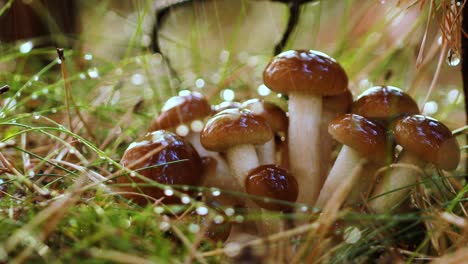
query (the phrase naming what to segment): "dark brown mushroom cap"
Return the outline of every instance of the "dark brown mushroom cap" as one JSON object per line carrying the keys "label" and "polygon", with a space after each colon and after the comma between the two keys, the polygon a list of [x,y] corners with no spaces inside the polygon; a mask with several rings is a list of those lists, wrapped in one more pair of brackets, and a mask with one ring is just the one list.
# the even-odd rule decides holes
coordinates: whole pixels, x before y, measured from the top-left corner
{"label": "dark brown mushroom cap", "polygon": [[366,118],[355,114],[344,114],[331,121],[328,128],[328,132],[338,141],[343,144],[348,146],[361,154],[365,157],[379,163],[385,163],[387,160],[387,153],[389,141],[387,140],[385,128],[378,124],[377,124]]}
{"label": "dark brown mushroom cap", "polygon": [[340,94],[335,96],[327,96],[323,97],[323,107],[325,111],[327,111],[339,114],[344,114],[350,112],[352,103],[353,103],[353,96],[350,90],[346,90],[346,92]]}
{"label": "dark brown mushroom cap", "polygon": [[406,115],[419,114],[419,109],[415,101],[407,94],[398,88],[391,86],[376,86],[370,88],[363,92],[353,104],[352,107],[352,113],[356,114],[375,120],[387,121],[402,115]]}
{"label": "dark brown mushroom cap", "polygon": [[442,123],[430,117],[419,115],[413,115],[400,118],[396,121],[393,131],[396,142],[403,147],[404,150],[413,153],[423,160],[427,162],[433,163],[436,167],[447,170],[453,170],[458,166],[460,159],[460,149],[457,141],[450,130]]}
{"label": "dark brown mushroom cap", "polygon": [[[246,191],[250,194],[290,202],[295,202],[298,195],[298,184],[295,178],[287,171],[273,164],[262,165],[250,171],[246,179]],[[260,207],[271,210],[283,211],[291,209],[289,206],[275,202],[267,202],[257,199],[253,199]]]}
{"label": "dark brown mushroom cap", "polygon": [[264,84],[272,90],[281,93],[288,94],[292,92],[312,94],[319,96],[330,96],[339,94],[345,92],[348,86],[348,78],[343,68],[332,58],[322,52],[311,50],[289,50],[279,54],[268,64],[264,70],[263,75]]}
{"label": "dark brown mushroom cap", "polygon": [[273,103],[259,100],[260,99],[251,99],[242,103],[242,107],[252,111],[253,114],[261,116],[267,121],[273,132],[277,133],[278,132],[283,132],[287,131],[289,122],[288,118],[286,114],[280,107]]}
{"label": "dark brown mushroom cap", "polygon": [[227,109],[212,117],[206,124],[203,130],[202,130],[200,139],[201,143],[206,149],[214,151],[224,151],[234,146],[244,144],[249,144],[258,145],[263,144],[272,138],[273,134],[271,129],[264,118],[252,114],[251,111],[244,109]]}
{"label": "dark brown mushroom cap", "polygon": [[211,107],[207,100],[204,96],[197,92],[191,92],[190,94],[181,96],[176,96],[172,97],[165,103],[159,116],[152,122],[151,127],[151,131],[174,128],[181,124],[190,122],[199,119],[203,119],[211,114]]}
{"label": "dark brown mushroom cap", "polygon": [[[136,171],[142,175],[161,184],[176,185],[190,185],[195,186],[200,185],[202,179],[203,167],[201,158],[191,144],[175,134],[163,130],[159,130],[147,134],[142,138],[132,143],[125,152],[121,160],[123,166]],[[156,187],[121,187],[124,191],[138,192],[141,188],[141,192],[157,199],[163,197],[163,190]],[[117,178],[117,183],[138,183],[142,184],[146,183],[144,180],[126,175]],[[146,203],[146,199],[136,195],[128,198],[134,199],[135,202],[143,204]],[[165,198],[164,202],[173,202],[177,197],[172,199]]]}

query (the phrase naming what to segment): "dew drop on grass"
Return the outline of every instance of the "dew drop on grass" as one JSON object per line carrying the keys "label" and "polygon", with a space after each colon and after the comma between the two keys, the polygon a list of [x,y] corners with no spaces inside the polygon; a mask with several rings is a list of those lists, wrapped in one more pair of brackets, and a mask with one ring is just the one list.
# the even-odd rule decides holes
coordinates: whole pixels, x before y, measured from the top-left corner
{"label": "dew drop on grass", "polygon": [[218,189],[213,189],[211,195],[212,193],[212,196],[216,197],[221,195],[221,191]]}
{"label": "dew drop on grass", "polygon": [[261,96],[268,96],[271,92],[271,91],[266,85],[262,84],[257,88],[258,95],[259,94]]}
{"label": "dew drop on grass", "polygon": [[190,131],[188,127],[185,125],[181,125],[176,128],[176,134],[180,136],[184,137],[188,135]]}
{"label": "dew drop on grass", "polygon": [[19,48],[20,53],[24,54],[28,53],[32,50],[34,46],[32,41],[27,41],[29,42],[26,42],[20,45]]}
{"label": "dew drop on grass", "polygon": [[230,54],[230,52],[226,50],[222,50],[220,53],[219,58],[221,62],[227,62],[229,58]]}
{"label": "dew drop on grass", "polygon": [[200,230],[200,226],[196,224],[191,223],[188,228],[188,230],[192,233],[198,233]]}
{"label": "dew drop on grass", "polygon": [[461,97],[460,92],[456,89],[451,89],[447,94],[447,100],[449,104],[455,104],[461,102]]}
{"label": "dew drop on grass", "polygon": [[182,187],[183,192],[184,191],[188,191],[189,190],[189,186],[185,185]]}
{"label": "dew drop on grass", "polygon": [[343,238],[346,243],[350,244],[354,244],[358,242],[360,240],[361,236],[361,232],[357,227],[351,226],[349,227],[347,227],[344,231]]}
{"label": "dew drop on grass", "polygon": [[135,172],[131,172],[130,175],[130,177],[136,177],[136,173]]}
{"label": "dew drop on grass", "polygon": [[235,242],[228,242],[224,248],[224,253],[228,256],[232,258],[233,257],[235,257],[239,255],[241,251],[241,247],[239,243]]}
{"label": "dew drop on grass", "polygon": [[431,115],[435,114],[438,110],[438,106],[437,102],[433,101],[429,101],[428,103],[427,101],[423,108],[422,114],[427,115]]}
{"label": "dew drop on grass", "polygon": [[79,76],[80,79],[82,80],[86,79],[86,75],[84,73],[80,73]]}
{"label": "dew drop on grass", "polygon": [[89,77],[94,79],[99,77],[99,72],[97,68],[94,67],[89,69],[88,70],[87,72]]}
{"label": "dew drop on grass", "polygon": [[164,212],[164,208],[160,206],[158,206],[154,208],[154,212],[157,214],[162,214]]}
{"label": "dew drop on grass", "polygon": [[137,85],[142,85],[144,83],[145,79],[145,77],[141,74],[137,73],[137,74],[132,75],[131,80],[132,84],[136,85],[139,86]]}
{"label": "dew drop on grass", "polygon": [[36,74],[33,78],[34,81],[39,81],[39,76],[37,75]]}
{"label": "dew drop on grass", "polygon": [[204,87],[205,85],[205,81],[202,79],[200,78],[195,81],[195,86],[200,89]]}
{"label": "dew drop on grass", "polygon": [[306,206],[301,206],[300,211],[303,212],[307,212],[308,211],[308,207]]}
{"label": "dew drop on grass", "polygon": [[202,131],[204,126],[204,123],[200,120],[196,120],[191,123],[190,127],[192,131],[198,133]]}
{"label": "dew drop on grass", "polygon": [[224,217],[221,215],[216,215],[214,219],[213,220],[214,223],[217,224],[222,224],[224,221]]}
{"label": "dew drop on grass", "polygon": [[57,113],[57,109],[56,108],[52,108],[51,111],[51,113]]}
{"label": "dew drop on grass", "polygon": [[169,189],[165,189],[164,192],[164,194],[167,196],[173,196],[174,195],[174,191],[173,190],[168,188]]}
{"label": "dew drop on grass", "polygon": [[33,118],[36,120],[38,120],[40,118],[40,114],[36,112],[33,114]]}
{"label": "dew drop on grass", "polygon": [[201,206],[197,208],[196,211],[197,214],[203,216],[203,215],[207,215],[208,213],[208,208],[203,206]]}
{"label": "dew drop on grass", "polygon": [[84,55],[84,59],[89,61],[93,59],[93,55],[88,53]]}
{"label": "dew drop on grass", "polygon": [[39,98],[38,97],[37,93],[33,93],[31,96],[31,99],[35,100]]}
{"label": "dew drop on grass", "polygon": [[43,94],[48,94],[49,92],[50,91],[46,88],[42,89],[42,91]]}
{"label": "dew drop on grass", "polygon": [[238,215],[234,217],[234,221],[238,223],[243,223],[244,221],[244,217],[242,215]]}
{"label": "dew drop on grass", "polygon": [[235,92],[231,89],[225,89],[221,91],[221,98],[225,101],[233,101],[235,98]]}
{"label": "dew drop on grass", "polygon": [[446,61],[449,66],[458,66],[461,60],[457,53],[452,50],[449,50]]}
{"label": "dew drop on grass", "polygon": [[29,170],[28,172],[28,176],[32,178],[35,176],[35,172],[33,170]]}
{"label": "dew drop on grass", "polygon": [[227,216],[231,216],[234,215],[235,211],[233,208],[226,208],[224,211]]}
{"label": "dew drop on grass", "polygon": [[182,203],[185,204],[189,204],[191,201],[190,197],[186,196],[188,195],[184,195],[180,198]]}
{"label": "dew drop on grass", "polygon": [[159,227],[161,231],[168,231],[170,228],[170,224],[168,222],[164,221],[160,223]]}

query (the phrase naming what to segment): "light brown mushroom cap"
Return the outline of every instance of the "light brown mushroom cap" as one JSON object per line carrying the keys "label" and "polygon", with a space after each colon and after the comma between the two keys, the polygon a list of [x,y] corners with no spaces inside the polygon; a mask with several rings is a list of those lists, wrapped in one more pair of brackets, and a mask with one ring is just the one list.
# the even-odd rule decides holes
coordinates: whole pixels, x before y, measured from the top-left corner
{"label": "light brown mushroom cap", "polygon": [[327,96],[323,97],[323,108],[327,111],[339,114],[344,114],[350,112],[352,103],[353,103],[353,96],[350,90],[347,90],[343,93],[339,94],[335,96]]}
{"label": "light brown mushroom cap", "polygon": [[263,75],[264,84],[272,90],[281,93],[288,94],[292,92],[311,94],[319,96],[330,96],[340,94],[346,91],[348,86],[348,78],[343,68],[332,58],[326,54],[318,51],[310,50],[289,50],[279,54],[268,64],[264,70]]}
{"label": "light brown mushroom cap", "polygon": [[273,132],[277,133],[279,132],[283,132],[287,131],[289,122],[288,118],[286,114],[280,107],[273,103],[265,101],[262,101],[258,99],[251,99],[242,103],[242,107],[252,111],[253,114],[261,116],[265,119],[271,128]]}
{"label": "light brown mushroom cap", "polygon": [[263,144],[272,138],[273,136],[272,130],[264,118],[252,114],[251,111],[244,109],[227,109],[217,114],[208,120],[203,130],[202,130],[200,139],[201,143],[206,149],[214,151],[224,151],[236,145],[247,144],[258,145]]}
{"label": "light brown mushroom cap", "polygon": [[387,160],[388,141],[386,136],[386,132],[385,128],[378,124],[377,124],[366,118],[355,114],[344,114],[331,121],[328,128],[329,133],[339,142],[353,149],[361,154],[365,157],[379,163],[385,163]]}
{"label": "light brown mushroom cap", "polygon": [[402,115],[406,115],[419,114],[419,109],[415,101],[407,94],[400,89],[392,86],[376,86],[370,88],[363,92],[353,104],[352,107],[352,113],[360,115],[375,120],[387,121]]}
{"label": "light brown mushroom cap", "polygon": [[460,159],[460,149],[457,141],[450,130],[442,123],[430,117],[419,115],[413,115],[400,118],[396,121],[393,131],[396,142],[403,147],[404,150],[413,153],[423,160],[434,164],[436,167],[447,170],[453,170],[458,166]]}
{"label": "light brown mushroom cap", "polygon": [[[298,184],[296,180],[288,171],[273,164],[262,165],[250,171],[246,179],[246,191],[250,194],[290,202],[295,202],[298,195]],[[267,202],[255,199],[254,200],[260,207],[271,210],[285,211],[285,210],[292,209],[287,205],[274,202]]]}
{"label": "light brown mushroom cap", "polygon": [[151,131],[162,129],[169,129],[174,128],[181,124],[188,123],[195,120],[199,119],[203,119],[211,114],[211,107],[206,98],[201,94],[197,92],[191,92],[190,94],[181,96],[176,96],[172,97],[166,102],[162,108],[161,114],[152,122],[151,127]]}

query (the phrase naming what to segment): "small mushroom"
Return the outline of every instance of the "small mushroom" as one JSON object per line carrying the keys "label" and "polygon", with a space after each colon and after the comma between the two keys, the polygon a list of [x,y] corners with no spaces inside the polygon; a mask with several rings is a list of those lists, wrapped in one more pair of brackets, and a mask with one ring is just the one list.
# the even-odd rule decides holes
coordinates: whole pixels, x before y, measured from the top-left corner
{"label": "small mushroom", "polygon": [[204,185],[208,187],[214,187],[231,191],[239,191],[240,189],[237,183],[230,176],[228,165],[224,159],[217,153],[206,150],[200,143],[200,133],[204,125],[204,120],[211,115],[212,111],[211,106],[203,95],[197,92],[191,92],[184,95],[172,97],[163,105],[161,114],[151,123],[151,130],[166,129],[171,129],[177,134],[187,139],[196,149],[200,156],[205,157],[210,157],[215,159],[215,166],[211,166],[208,170],[205,170]]}
{"label": "small mushroom", "polygon": [[419,115],[412,115],[397,119],[393,128],[393,133],[397,144],[401,145],[403,149],[398,158],[397,165],[410,165],[410,167],[406,166],[397,166],[388,173],[384,175],[375,187],[372,196],[377,197],[370,202],[370,208],[377,213],[387,212],[401,203],[405,196],[409,193],[411,185],[416,184],[418,177],[418,172],[411,165],[421,169],[428,163],[434,164],[437,168],[445,170],[454,170],[458,166],[460,159],[460,151],[458,143],[450,130],[442,123],[430,117]]}
{"label": "small mushroom", "polygon": [[259,166],[258,157],[255,150],[255,145],[259,145],[263,144],[272,138],[273,134],[270,127],[264,118],[252,114],[249,110],[243,109],[227,109],[217,114],[208,120],[204,128],[201,133],[201,143],[206,149],[214,151],[223,152],[225,151],[229,166],[233,175],[245,191],[245,180],[249,171]]}
{"label": "small mushroom", "polygon": [[[253,114],[261,116],[265,119],[271,128],[274,134],[280,136],[284,136],[287,131],[288,125],[288,118],[285,112],[278,106],[270,102],[262,101],[258,99],[250,99],[252,100],[245,101],[242,105],[242,107],[250,110]],[[274,137],[266,143],[257,147],[257,151],[259,159],[259,164],[278,164],[279,161],[277,160],[276,155],[277,151],[276,150],[275,137]]]}
{"label": "small mushroom", "polygon": [[[182,138],[170,132],[162,130],[158,130],[147,134],[142,138],[129,145],[121,160],[121,164],[125,167],[137,172],[148,179],[162,184],[173,185],[182,185],[199,186],[202,179],[203,168],[201,159],[197,152],[190,143],[186,141]],[[177,197],[165,197],[163,191],[160,187],[154,186],[138,186],[138,184],[143,185],[149,184],[149,182],[138,177],[129,174],[118,177],[115,181],[119,184],[124,184],[128,185],[137,184],[136,186],[124,186],[120,189],[125,192],[141,193],[157,199],[164,197],[164,202],[176,202]],[[145,197],[135,194],[126,194],[124,196],[139,204],[146,204],[148,201]]]}
{"label": "small mushroom", "polygon": [[352,105],[352,113],[360,115],[387,126],[392,120],[400,116],[405,115],[419,114],[419,109],[415,101],[407,94],[397,87],[389,86],[376,86],[368,89],[362,93]]}
{"label": "small mushroom", "polygon": [[291,50],[280,53],[264,68],[263,77],[265,85],[274,91],[289,95],[288,107],[289,117],[289,126],[288,130],[290,165],[291,172],[295,175],[300,187],[298,201],[312,205],[314,204],[319,193],[322,181],[320,175],[320,129],[322,114],[322,97],[341,94],[347,90],[348,78],[342,67],[332,58],[321,52],[310,50]]}
{"label": "small mushroom", "polygon": [[[339,142],[343,144],[342,148],[339,153],[337,158],[320,192],[316,205],[322,207],[327,203],[334,192],[340,185],[351,179],[351,173],[356,167],[360,170],[354,173],[361,175],[364,164],[368,162],[382,163],[387,160],[387,140],[385,128],[361,116],[353,114],[345,114],[333,120],[329,125],[329,133]],[[358,177],[352,177],[352,179],[360,179],[360,183],[368,181]],[[353,183],[348,186],[353,186]]]}
{"label": "small mushroom", "polygon": [[187,138],[197,150],[201,156],[209,156],[205,149],[201,146],[199,138],[200,138],[200,132],[203,128],[204,124],[204,119],[211,115],[211,106],[203,95],[197,92],[191,92],[185,95],[171,97],[164,105],[161,112],[153,121],[150,127],[151,132],[152,131],[164,129],[165,130],[173,130],[178,135]]}
{"label": "small mushroom", "polygon": [[[298,194],[298,185],[296,179],[287,171],[273,164],[269,164],[267,165],[262,165],[250,171],[246,179],[246,189],[247,193],[269,199],[281,200],[292,203],[296,201]],[[269,210],[276,211],[290,211],[292,210],[291,206],[273,201],[267,201],[256,199],[252,199],[256,204],[262,208],[262,212],[261,221],[257,222],[257,228],[261,235],[269,235],[280,232],[282,228],[281,220],[268,217],[270,215]]]}

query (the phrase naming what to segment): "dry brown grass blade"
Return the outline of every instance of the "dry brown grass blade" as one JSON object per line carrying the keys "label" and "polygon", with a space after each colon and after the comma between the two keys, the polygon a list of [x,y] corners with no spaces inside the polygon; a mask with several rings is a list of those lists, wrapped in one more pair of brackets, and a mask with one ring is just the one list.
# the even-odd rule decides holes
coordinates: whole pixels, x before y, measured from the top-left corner
{"label": "dry brown grass blade", "polygon": [[445,256],[438,258],[435,259],[430,263],[435,264],[460,264],[465,263],[468,259],[468,247],[462,247],[455,251],[454,253],[450,254],[446,254]]}

